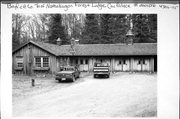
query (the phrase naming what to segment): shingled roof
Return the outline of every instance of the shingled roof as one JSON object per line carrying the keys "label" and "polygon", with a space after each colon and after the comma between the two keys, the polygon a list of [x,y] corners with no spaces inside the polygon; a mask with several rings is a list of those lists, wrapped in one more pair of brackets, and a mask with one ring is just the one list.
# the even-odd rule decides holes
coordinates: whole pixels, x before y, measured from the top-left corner
{"label": "shingled roof", "polygon": [[[119,44],[81,44],[75,45],[74,49],[75,51],[75,56],[118,56],[122,55],[126,56],[131,55],[157,55],[157,43],[134,43],[133,45]],[[53,44],[46,43],[40,42],[29,41],[29,42],[25,44],[17,49],[13,51],[13,53],[29,43],[31,43],[35,45],[48,52],[57,56],[67,56],[74,55],[71,53],[72,49],[70,45],[61,45],[61,46]]]}

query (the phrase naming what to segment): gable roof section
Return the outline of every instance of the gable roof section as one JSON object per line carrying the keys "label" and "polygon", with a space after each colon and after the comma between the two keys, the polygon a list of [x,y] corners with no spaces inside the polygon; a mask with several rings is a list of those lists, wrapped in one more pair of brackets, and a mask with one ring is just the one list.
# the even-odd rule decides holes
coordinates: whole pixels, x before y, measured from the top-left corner
{"label": "gable roof section", "polygon": [[[13,54],[17,51],[29,44],[32,44],[44,50],[45,50],[45,51],[57,56],[59,54],[55,54],[57,53],[53,50],[54,49],[50,47],[55,47],[58,45],[55,45],[47,43],[40,42],[28,41],[30,42],[26,42],[22,44],[17,48],[14,50],[13,49]],[[46,45],[45,46],[45,44],[46,44]]]}
{"label": "gable roof section", "polygon": [[[157,43],[134,43],[133,45],[119,44],[81,44],[74,46],[75,52],[74,56],[118,56],[122,55],[126,56],[131,55],[157,55]],[[29,43],[31,43],[48,52],[57,56],[69,56],[74,55],[71,53],[72,49],[70,45],[64,45],[58,46],[58,45],[46,43],[40,42],[29,41],[29,42],[17,49],[13,51],[13,53],[20,49]]]}

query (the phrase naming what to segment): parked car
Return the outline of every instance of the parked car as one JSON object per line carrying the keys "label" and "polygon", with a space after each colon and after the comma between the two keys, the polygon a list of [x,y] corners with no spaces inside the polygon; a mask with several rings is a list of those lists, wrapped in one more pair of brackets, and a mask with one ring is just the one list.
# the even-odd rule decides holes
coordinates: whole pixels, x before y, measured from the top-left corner
{"label": "parked car", "polygon": [[93,72],[94,78],[101,77],[99,76],[104,76],[108,78],[110,77],[110,72],[108,64],[105,65],[101,63],[95,63],[94,65]]}
{"label": "parked car", "polygon": [[61,71],[57,72],[55,78],[55,80],[58,80],[60,82],[66,80],[70,80],[74,82],[76,79],[80,77],[80,72],[78,66],[66,66],[62,68]]}

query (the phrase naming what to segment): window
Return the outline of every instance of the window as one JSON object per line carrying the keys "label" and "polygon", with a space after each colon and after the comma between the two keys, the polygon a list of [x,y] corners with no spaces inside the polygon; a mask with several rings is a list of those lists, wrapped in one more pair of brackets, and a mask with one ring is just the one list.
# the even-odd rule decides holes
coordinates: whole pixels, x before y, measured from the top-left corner
{"label": "window", "polygon": [[88,59],[86,59],[85,62],[85,64],[88,64]]}
{"label": "window", "polygon": [[78,59],[76,59],[76,64],[78,64]]}
{"label": "window", "polygon": [[23,66],[23,56],[16,56],[16,61],[17,67],[22,68]]}
{"label": "window", "polygon": [[126,64],[126,60],[119,60],[119,65],[124,64],[125,65]]}
{"label": "window", "polygon": [[38,67],[49,67],[49,57],[35,57],[35,66]]}
{"label": "window", "polygon": [[145,59],[142,60],[143,64],[145,64]]}
{"label": "window", "polygon": [[41,67],[41,57],[36,57],[35,60],[35,66],[37,67]]}
{"label": "window", "polygon": [[83,64],[83,60],[81,58],[80,63],[81,64]]}
{"label": "window", "polygon": [[142,60],[138,60],[138,64],[140,65],[141,64],[146,64],[145,61],[145,59],[140,59]]}
{"label": "window", "polygon": [[23,67],[23,63],[17,63],[17,67]]}
{"label": "window", "polygon": [[126,64],[126,60],[123,60],[123,64]]}
{"label": "window", "polygon": [[47,57],[43,57],[43,67],[49,67],[49,58]]}

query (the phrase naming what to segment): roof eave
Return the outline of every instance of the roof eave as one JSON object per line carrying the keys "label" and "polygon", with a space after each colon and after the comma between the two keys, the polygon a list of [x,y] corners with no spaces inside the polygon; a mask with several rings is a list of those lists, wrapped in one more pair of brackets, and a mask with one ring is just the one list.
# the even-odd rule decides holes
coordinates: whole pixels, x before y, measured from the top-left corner
{"label": "roof eave", "polygon": [[58,55],[58,57],[69,57],[67,56],[71,57],[76,56],[74,57],[81,56],[92,56],[90,57],[95,56],[154,56],[158,54],[126,54],[118,55],[120,54],[115,55],[117,54],[113,55],[103,55],[99,54],[101,55]]}
{"label": "roof eave", "polygon": [[12,53],[13,54],[17,51],[19,50],[28,44],[31,43],[36,46],[40,48],[53,55],[58,56],[58,54],[54,53],[51,52],[47,50],[38,44],[32,41],[30,41],[28,42],[14,50]]}

